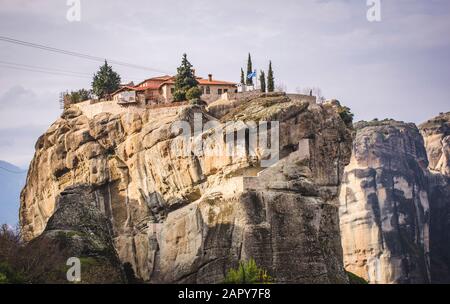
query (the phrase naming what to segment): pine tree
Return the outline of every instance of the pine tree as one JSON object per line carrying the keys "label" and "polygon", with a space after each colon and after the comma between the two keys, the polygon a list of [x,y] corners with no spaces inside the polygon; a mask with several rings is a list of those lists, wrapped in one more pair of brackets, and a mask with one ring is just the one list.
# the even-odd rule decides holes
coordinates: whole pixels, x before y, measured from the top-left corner
{"label": "pine tree", "polygon": [[264,71],[261,71],[259,79],[260,81],[260,88],[261,92],[265,93],[266,91],[266,84],[265,75]]}
{"label": "pine tree", "polygon": [[177,74],[175,78],[175,91],[173,95],[175,101],[181,101],[186,99],[186,94],[188,90],[194,87],[198,87],[198,82],[196,79],[192,69],[192,64],[188,60],[186,54],[183,54],[182,63],[177,69]]}
{"label": "pine tree", "polygon": [[273,92],[275,88],[274,85],[274,79],[272,67],[272,63],[270,60],[268,73],[267,80],[267,91],[269,92]]}
{"label": "pine tree", "polygon": [[248,54],[247,71],[246,80],[246,84],[250,86],[253,85],[253,78],[248,78],[248,75],[252,73],[253,72],[252,61],[250,53]]}
{"label": "pine tree", "polygon": [[241,78],[240,83],[244,85],[246,83],[245,80],[244,72],[242,68],[241,69]]}
{"label": "pine tree", "polygon": [[119,88],[121,79],[118,73],[112,70],[112,67],[108,65],[107,61],[105,59],[105,65],[101,66],[98,72],[94,75],[92,85],[92,92],[100,98],[104,98],[115,91]]}

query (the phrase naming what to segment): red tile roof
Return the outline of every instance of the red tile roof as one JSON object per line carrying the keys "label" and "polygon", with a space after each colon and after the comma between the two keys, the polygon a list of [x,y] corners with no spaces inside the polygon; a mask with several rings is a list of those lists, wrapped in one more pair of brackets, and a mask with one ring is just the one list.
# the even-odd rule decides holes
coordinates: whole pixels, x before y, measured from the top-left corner
{"label": "red tile roof", "polygon": [[[175,76],[166,75],[160,76],[146,79],[134,87],[130,86],[124,86],[111,94],[114,95],[125,90],[143,91],[148,90],[156,90],[160,88],[165,85],[171,85],[175,83]],[[236,83],[218,80],[209,81],[209,79],[205,79],[200,77],[196,77],[196,78],[200,85],[223,85],[232,86],[236,85]],[[141,86],[147,82],[151,82],[146,86]]]}
{"label": "red tile roof", "polygon": [[[236,85],[236,83],[218,80],[215,80],[209,81],[209,79],[205,79],[200,77],[196,77],[196,78],[199,83],[199,85],[227,85],[232,86]],[[172,78],[162,83],[161,83],[160,87],[165,86],[163,85],[174,84],[175,82],[175,77],[172,77]]]}
{"label": "red tile roof", "polygon": [[120,88],[111,94],[111,95],[115,95],[123,91],[129,90],[132,91],[143,91],[147,89],[148,88],[142,87],[134,87],[128,86],[124,86]]}
{"label": "red tile roof", "polygon": [[167,75],[162,76],[154,77],[146,79],[135,86],[139,86],[149,81],[166,81],[173,77],[174,76]]}

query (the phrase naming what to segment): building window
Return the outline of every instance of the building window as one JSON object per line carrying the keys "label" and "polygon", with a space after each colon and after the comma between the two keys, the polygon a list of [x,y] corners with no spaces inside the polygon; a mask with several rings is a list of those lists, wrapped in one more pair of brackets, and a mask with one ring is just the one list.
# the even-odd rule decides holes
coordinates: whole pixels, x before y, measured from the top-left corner
{"label": "building window", "polygon": [[205,87],[203,86],[201,86],[201,90],[202,94],[205,94]]}
{"label": "building window", "polygon": [[228,91],[228,89],[224,89],[224,93],[227,93]]}
{"label": "building window", "polygon": [[172,95],[175,91],[175,88],[172,87],[170,90],[170,91]]}
{"label": "building window", "polygon": [[222,93],[222,89],[218,89],[218,95],[221,95]]}
{"label": "building window", "polygon": [[206,86],[206,94],[210,94],[210,87],[208,86]]}

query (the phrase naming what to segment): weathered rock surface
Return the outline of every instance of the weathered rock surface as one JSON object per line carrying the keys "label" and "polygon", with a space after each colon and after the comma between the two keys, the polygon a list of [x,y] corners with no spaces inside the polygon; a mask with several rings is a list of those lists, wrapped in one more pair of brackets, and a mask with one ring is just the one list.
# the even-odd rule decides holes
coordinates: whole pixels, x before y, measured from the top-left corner
{"label": "weathered rock surface", "polygon": [[419,126],[421,132],[424,139],[426,149],[429,161],[429,190],[431,215],[430,238],[431,279],[435,283],[450,283],[450,112],[440,115]]}
{"label": "weathered rock surface", "polygon": [[[55,212],[49,219],[46,227],[43,233],[37,238],[33,240],[34,243],[39,242],[49,242],[57,245],[57,248],[64,257],[63,261],[67,261],[71,257],[76,257],[80,259],[81,263],[81,282],[86,283],[123,283],[127,281],[121,264],[114,247],[111,223],[98,208],[99,203],[94,190],[90,185],[78,185],[66,188],[58,197]],[[54,266],[64,269],[66,263]],[[61,282],[67,282],[64,274]]]}
{"label": "weathered rock surface", "polygon": [[[55,198],[71,185],[86,184],[92,187],[96,205],[111,223],[115,247],[122,263],[130,263],[137,277],[150,282],[179,282],[200,283],[221,282],[228,268],[238,265],[238,261],[252,257],[280,282],[323,283],[348,282],[343,267],[339,231],[337,194],[343,170],[350,158],[351,146],[351,134],[337,113],[335,104],[315,105],[303,100],[294,100],[282,95],[255,99],[242,104],[234,111],[225,110],[220,123],[199,107],[187,106],[146,111],[141,114],[125,112],[119,115],[102,113],[89,120],[76,106],[68,109],[37,142],[35,157],[31,163],[26,186],[22,192],[20,217],[23,230],[28,239],[35,238],[43,231],[55,210]],[[176,121],[186,121],[193,127],[195,115],[202,117],[203,123],[216,121],[219,128],[194,135],[197,142],[201,137],[209,148],[214,148],[230,127],[239,132],[244,131],[254,121],[280,121],[279,162],[268,168],[261,168],[261,161],[267,158],[269,149],[260,147],[252,155],[245,149],[245,153],[233,156],[198,154],[180,155],[176,152],[184,148],[186,143],[180,129],[173,128]]]}
{"label": "weathered rock surface", "polygon": [[419,126],[421,134],[423,135],[424,140],[429,162],[429,169],[435,173],[440,173],[446,176],[450,176],[450,112],[446,112],[424,123]]}
{"label": "weathered rock surface", "polygon": [[430,217],[430,209],[427,174],[427,157],[422,137],[415,125],[389,120],[383,121],[363,122],[355,125],[356,131],[351,162],[345,169],[340,195],[340,224],[344,256],[344,262],[346,269],[366,279],[371,283],[425,283],[430,281],[430,239],[429,235]]}

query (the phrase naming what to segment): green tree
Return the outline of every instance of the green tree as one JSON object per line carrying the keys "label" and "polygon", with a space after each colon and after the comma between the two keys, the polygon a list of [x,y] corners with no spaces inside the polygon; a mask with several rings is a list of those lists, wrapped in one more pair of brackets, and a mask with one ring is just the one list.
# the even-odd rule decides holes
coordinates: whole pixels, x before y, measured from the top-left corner
{"label": "green tree", "polygon": [[245,80],[244,72],[242,68],[241,69],[241,78],[240,83],[244,85],[246,83]]}
{"label": "green tree", "polygon": [[347,126],[351,126],[353,122],[354,114],[352,113],[350,108],[346,106],[339,106],[338,110],[338,114],[339,114],[341,118]]}
{"label": "green tree", "polygon": [[246,82],[247,85],[253,85],[253,78],[248,78],[248,75],[252,73],[253,72],[252,61],[250,53],[248,55],[247,69]]}
{"label": "green tree", "polygon": [[189,100],[199,99],[201,97],[202,93],[202,92],[198,86],[197,86],[189,89],[186,93],[186,99]]}
{"label": "green tree", "polygon": [[268,92],[273,92],[275,88],[274,83],[274,79],[272,66],[272,62],[270,60],[268,73],[267,80],[267,88]]}
{"label": "green tree", "polygon": [[225,284],[253,284],[270,283],[274,280],[266,273],[268,272],[258,267],[254,259],[252,257],[249,261],[245,262],[240,262],[238,269],[231,269],[228,271],[224,281]]}
{"label": "green tree", "polygon": [[105,63],[94,76],[92,84],[92,92],[100,98],[104,98],[115,91],[119,88],[121,79],[119,74],[113,71],[112,67],[108,65],[107,61],[105,59]]}
{"label": "green tree", "polygon": [[64,93],[64,97],[66,102],[69,104],[73,104],[81,102],[87,100],[91,98],[91,91],[84,89],[80,89],[80,90],[68,92]]}
{"label": "green tree", "polygon": [[260,83],[260,86],[261,92],[265,93],[266,91],[266,85],[265,72],[263,71],[261,71],[259,79]]}
{"label": "green tree", "polygon": [[188,90],[194,87],[198,87],[198,82],[196,79],[192,69],[192,64],[188,60],[186,54],[183,54],[182,63],[177,69],[177,74],[175,80],[175,91],[173,95],[175,101],[181,101],[186,99],[186,94]]}

